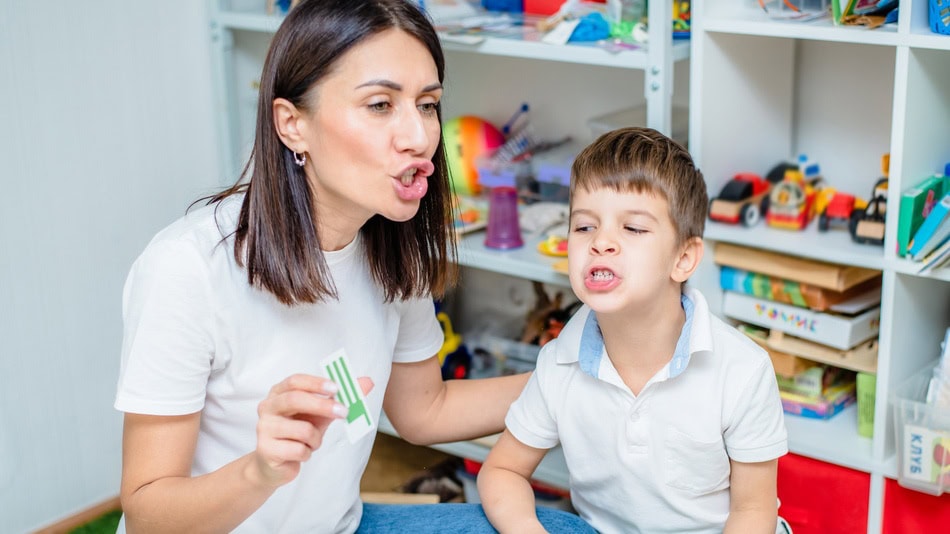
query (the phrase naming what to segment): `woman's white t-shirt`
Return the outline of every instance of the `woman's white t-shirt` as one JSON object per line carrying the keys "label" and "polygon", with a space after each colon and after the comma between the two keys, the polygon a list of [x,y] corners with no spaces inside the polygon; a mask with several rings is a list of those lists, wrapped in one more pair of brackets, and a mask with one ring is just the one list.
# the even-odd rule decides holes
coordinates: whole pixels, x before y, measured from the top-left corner
{"label": "woman's white t-shirt", "polygon": [[[369,376],[376,386],[367,397],[369,413],[378,421],[392,363],[421,361],[435,355],[444,340],[431,299],[414,299],[385,303],[365,260],[365,253],[359,236],[342,250],[324,253],[339,298],[312,305],[285,306],[270,294],[249,285],[246,271],[234,262],[232,234],[243,197],[238,196],[195,210],[157,234],[135,262],[126,281],[123,298],[124,333],[121,368],[115,407],[122,412],[170,416],[201,412],[201,422],[191,475],[206,474],[256,449],[257,406],[275,384],[296,372],[322,376],[320,362],[341,347],[347,354],[356,376]],[[244,532],[353,532],[359,524],[362,511],[358,485],[372,448],[373,434],[351,445],[342,423],[331,423],[319,449],[305,462],[297,479],[279,489],[235,531]]]}

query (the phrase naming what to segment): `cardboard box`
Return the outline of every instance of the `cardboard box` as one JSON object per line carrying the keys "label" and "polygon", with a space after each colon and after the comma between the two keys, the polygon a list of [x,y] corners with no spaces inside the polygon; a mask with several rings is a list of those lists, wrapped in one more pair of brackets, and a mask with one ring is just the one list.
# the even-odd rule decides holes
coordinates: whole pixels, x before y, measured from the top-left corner
{"label": "cardboard box", "polygon": [[795,336],[839,349],[847,350],[878,335],[880,318],[880,307],[878,306],[853,316],[837,315],[813,311],[729,291],[725,291],[723,299],[723,313],[732,318],[770,329],[778,330]]}

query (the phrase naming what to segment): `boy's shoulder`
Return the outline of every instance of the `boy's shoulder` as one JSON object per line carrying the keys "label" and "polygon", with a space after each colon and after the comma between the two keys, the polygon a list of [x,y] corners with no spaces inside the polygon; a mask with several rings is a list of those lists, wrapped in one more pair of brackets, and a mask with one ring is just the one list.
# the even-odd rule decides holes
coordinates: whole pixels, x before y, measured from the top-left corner
{"label": "boy's shoulder", "polygon": [[711,352],[718,357],[730,362],[743,363],[761,362],[769,359],[768,353],[761,347],[740,331],[711,312],[705,298],[699,290],[694,288],[688,288],[685,293],[694,304],[694,329],[701,320],[708,325],[708,330],[711,343]]}

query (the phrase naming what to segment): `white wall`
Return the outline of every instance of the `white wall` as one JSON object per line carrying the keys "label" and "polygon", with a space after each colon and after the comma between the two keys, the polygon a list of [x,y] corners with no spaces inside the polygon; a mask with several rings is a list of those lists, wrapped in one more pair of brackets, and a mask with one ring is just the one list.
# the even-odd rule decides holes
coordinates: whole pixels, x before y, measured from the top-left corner
{"label": "white wall", "polygon": [[121,416],[112,409],[121,340],[121,288],[131,262],[157,230],[183,213],[189,202],[219,184],[216,132],[213,125],[208,26],[205,3],[192,0],[168,0],[147,2],[46,0],[40,1],[0,0],[0,514],[5,532],[21,532],[47,524],[119,493]]}

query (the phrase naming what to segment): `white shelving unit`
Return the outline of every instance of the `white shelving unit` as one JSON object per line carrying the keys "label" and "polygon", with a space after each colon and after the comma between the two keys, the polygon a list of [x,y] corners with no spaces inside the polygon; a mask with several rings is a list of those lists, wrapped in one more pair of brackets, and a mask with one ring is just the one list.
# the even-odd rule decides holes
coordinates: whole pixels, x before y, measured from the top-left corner
{"label": "white shelving unit", "polygon": [[[575,124],[583,125],[590,112],[606,105],[602,100],[617,100],[617,108],[646,104],[646,125],[668,134],[672,133],[672,110],[674,98],[674,69],[677,63],[686,68],[691,49],[688,41],[673,43],[671,25],[651,25],[648,47],[614,53],[592,45],[573,45],[559,46],[507,37],[488,37],[474,44],[465,44],[449,39],[442,40],[447,54],[447,94],[443,111],[446,118],[474,109],[475,113],[487,107],[516,106],[518,96],[497,95],[505,90],[486,91],[494,76],[503,76],[511,83],[528,86],[526,92],[543,101],[546,94],[577,83],[591,102],[575,98],[573,110],[542,114],[537,117],[541,126],[549,125],[554,115],[573,115]],[[252,138],[256,97],[256,82],[270,38],[283,17],[265,14],[264,0],[210,0],[210,27],[215,62],[214,68],[219,104],[222,167],[227,173],[222,183],[233,182],[246,159]],[[569,288],[567,277],[552,270],[553,259],[536,252],[538,238],[528,239],[523,248],[511,251],[492,251],[482,245],[484,233],[465,236],[459,243],[459,264],[467,268],[466,274],[486,273]],[[567,487],[567,472],[559,448],[550,452],[534,474],[538,480],[560,487]],[[492,438],[483,440],[437,445],[438,450],[483,461],[491,445]],[[650,20],[668,20],[672,9],[669,0],[650,2]],[[631,89],[623,73],[634,73],[636,81],[642,76],[642,89]],[[384,420],[380,430],[394,435],[394,429]],[[590,75],[590,68],[607,81],[585,79]],[[599,86],[612,85],[609,91],[598,93]],[[570,71],[564,78],[558,78],[558,71]],[[509,113],[509,109],[502,107],[497,113]],[[525,73],[525,61],[531,64]]]}
{"label": "white shelving unit", "polygon": [[[874,439],[858,437],[853,407],[826,422],[786,416],[791,451],[796,453],[870,474],[868,532],[880,532],[884,510],[884,481],[897,476],[893,417],[888,401],[897,385],[938,355],[939,343],[950,320],[950,268],[925,276],[916,275],[918,266],[895,255],[899,193],[942,169],[950,155],[950,37],[932,34],[927,26],[927,0],[902,0],[898,25],[871,30],[861,27],[835,27],[829,19],[803,23],[773,21],[751,0],[715,0],[693,3],[690,112],[690,149],[707,178],[710,195],[715,195],[732,175],[740,171],[767,172],[773,165],[804,152],[820,164],[829,184],[867,199],[876,179],[881,176],[880,157],[890,152],[889,193],[884,247],[854,244],[844,230],[817,233],[814,225],[800,233],[767,228],[763,225],[748,229],[709,222],[706,233],[708,244],[719,241],[778,251],[809,258],[882,270],[883,284]],[[709,259],[694,279],[716,310],[721,300],[717,268]]]}

